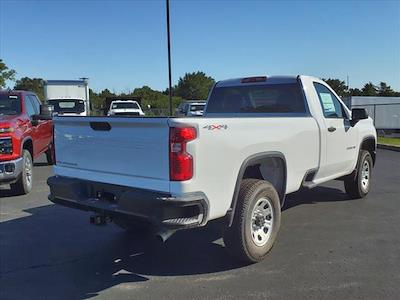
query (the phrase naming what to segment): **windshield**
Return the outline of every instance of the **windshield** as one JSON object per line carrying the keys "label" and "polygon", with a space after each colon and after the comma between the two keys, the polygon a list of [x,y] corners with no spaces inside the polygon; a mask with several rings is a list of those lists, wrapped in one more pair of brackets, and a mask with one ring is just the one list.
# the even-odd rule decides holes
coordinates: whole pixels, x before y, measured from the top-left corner
{"label": "windshield", "polygon": [[54,106],[54,111],[58,113],[80,113],[85,111],[85,105],[83,100],[75,99],[58,99],[54,100],[49,100],[48,102],[49,104]]}
{"label": "windshield", "polygon": [[204,110],[205,105],[204,104],[200,104],[198,105],[190,105],[190,111],[199,111]]}
{"label": "windshield", "polygon": [[217,87],[212,92],[207,109],[207,113],[304,113],[306,110],[304,99],[299,84],[295,83],[291,84],[277,84],[255,85],[250,85],[226,87]]}
{"label": "windshield", "polygon": [[139,109],[138,104],[134,102],[119,102],[117,103],[113,103],[112,105],[112,109]]}
{"label": "windshield", "polygon": [[20,114],[21,112],[21,101],[20,96],[14,95],[4,94],[0,94],[0,115],[13,115]]}

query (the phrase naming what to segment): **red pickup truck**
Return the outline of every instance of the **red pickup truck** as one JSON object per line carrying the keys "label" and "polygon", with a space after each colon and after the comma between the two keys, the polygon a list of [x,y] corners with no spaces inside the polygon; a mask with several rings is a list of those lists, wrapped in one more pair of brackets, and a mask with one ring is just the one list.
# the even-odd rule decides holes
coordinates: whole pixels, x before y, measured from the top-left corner
{"label": "red pickup truck", "polygon": [[54,163],[53,130],[53,124],[51,118],[51,109],[46,105],[42,105],[38,98],[34,93],[26,91],[20,91],[4,90],[0,92],[0,185],[6,184],[10,184],[13,191],[18,194],[26,194],[31,191],[33,182],[33,160],[43,153],[46,153],[48,164]]}

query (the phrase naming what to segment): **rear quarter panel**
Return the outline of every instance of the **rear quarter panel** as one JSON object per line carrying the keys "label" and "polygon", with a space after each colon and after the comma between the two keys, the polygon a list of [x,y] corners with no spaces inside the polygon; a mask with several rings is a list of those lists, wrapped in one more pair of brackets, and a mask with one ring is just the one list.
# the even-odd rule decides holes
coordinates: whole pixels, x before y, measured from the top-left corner
{"label": "rear quarter panel", "polygon": [[[307,170],[317,168],[319,159],[319,131],[315,120],[310,117],[300,117],[284,118],[280,117],[264,118],[255,117],[243,118],[207,118],[169,119],[169,126],[192,126],[197,128],[198,138],[188,144],[187,151],[194,156],[194,176],[191,180],[183,182],[170,182],[170,190],[172,194],[180,194],[201,191],[205,193],[211,205],[209,215],[211,219],[217,218],[225,215],[231,204],[238,175],[241,166],[245,159],[255,154],[272,151],[282,153],[286,159],[287,167],[287,179],[286,194],[298,190]],[[222,127],[217,130],[213,125]]]}

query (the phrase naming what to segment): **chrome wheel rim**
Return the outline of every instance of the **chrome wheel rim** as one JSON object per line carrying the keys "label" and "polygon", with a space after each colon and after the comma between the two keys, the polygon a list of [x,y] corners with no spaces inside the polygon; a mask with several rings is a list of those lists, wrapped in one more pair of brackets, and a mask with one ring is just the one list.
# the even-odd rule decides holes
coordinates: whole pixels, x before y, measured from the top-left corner
{"label": "chrome wheel rim", "polygon": [[28,186],[31,186],[33,177],[32,166],[32,162],[30,158],[27,158],[25,161],[25,172],[26,182]]}
{"label": "chrome wheel rim", "polygon": [[368,190],[370,179],[370,165],[368,161],[366,159],[363,163],[361,171],[361,184],[364,191]]}
{"label": "chrome wheel rim", "polygon": [[255,205],[252,211],[251,218],[251,222],[250,226],[252,239],[255,244],[260,247],[265,245],[268,241],[271,235],[274,220],[274,216],[272,206],[272,202],[269,198],[263,197],[258,200]]}

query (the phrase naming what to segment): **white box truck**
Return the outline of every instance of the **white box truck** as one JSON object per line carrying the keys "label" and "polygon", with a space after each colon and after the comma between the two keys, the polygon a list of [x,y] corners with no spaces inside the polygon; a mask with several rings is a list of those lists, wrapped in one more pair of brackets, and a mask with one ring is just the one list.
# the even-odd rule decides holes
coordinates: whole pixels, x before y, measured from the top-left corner
{"label": "white box truck", "polygon": [[86,78],[81,80],[49,80],[45,81],[44,88],[44,92],[45,98],[49,105],[54,105],[54,111],[59,115],[87,116],[90,115],[90,108],[89,91],[88,82]]}

